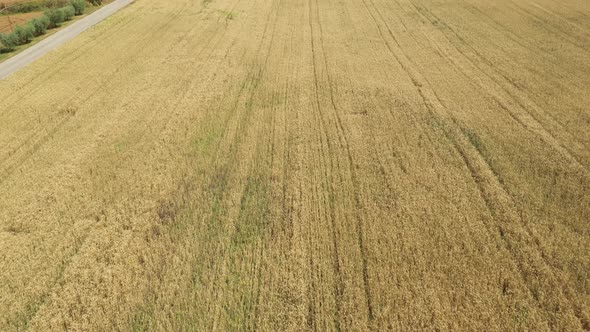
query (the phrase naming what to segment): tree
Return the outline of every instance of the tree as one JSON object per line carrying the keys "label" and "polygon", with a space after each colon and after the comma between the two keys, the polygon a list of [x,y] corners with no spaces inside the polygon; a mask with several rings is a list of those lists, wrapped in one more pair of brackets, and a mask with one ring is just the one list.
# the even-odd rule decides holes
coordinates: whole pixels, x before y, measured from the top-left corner
{"label": "tree", "polygon": [[75,10],[75,15],[81,15],[84,13],[86,6],[87,3],[86,0],[70,0],[71,7],[72,6]]}
{"label": "tree", "polygon": [[44,15],[38,18],[36,18],[30,21],[29,24],[32,28],[34,37],[35,36],[39,36],[45,34],[50,22],[48,17]]}
{"label": "tree", "polygon": [[8,33],[10,34],[0,34],[0,42],[2,45],[1,51],[4,52],[9,52],[14,50],[14,49],[18,44],[14,34],[12,33]]}
{"label": "tree", "polygon": [[45,12],[45,16],[47,16],[49,20],[49,23],[48,28],[51,29],[57,27],[63,22],[65,21],[64,14],[64,13],[61,9],[57,9],[53,8],[54,9],[50,9]]}
{"label": "tree", "polygon": [[17,26],[11,34],[14,35],[15,40],[16,38],[17,45],[21,45],[26,44],[30,42],[34,36],[33,34],[33,30],[30,25],[25,25],[27,26]]}
{"label": "tree", "polygon": [[71,5],[69,5],[67,6],[59,9],[61,12],[62,10],[64,21],[68,21],[72,19],[73,16],[75,16],[75,8]]}

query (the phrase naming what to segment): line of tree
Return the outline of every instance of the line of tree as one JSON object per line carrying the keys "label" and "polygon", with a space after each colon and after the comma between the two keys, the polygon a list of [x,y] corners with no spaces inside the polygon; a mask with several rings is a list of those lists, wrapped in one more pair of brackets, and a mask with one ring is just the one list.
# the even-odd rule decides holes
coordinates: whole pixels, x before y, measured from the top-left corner
{"label": "line of tree", "polygon": [[34,37],[40,36],[46,33],[48,29],[52,29],[60,26],[64,22],[71,20],[74,16],[83,14],[87,4],[86,0],[70,0],[68,5],[60,8],[53,8],[47,9],[41,17],[33,19],[23,26],[17,26],[12,32],[4,34],[0,34],[0,52],[4,53],[13,51],[17,46],[26,44],[31,42]]}
{"label": "line of tree", "polygon": [[42,10],[48,8],[58,8],[63,7],[69,3],[69,0],[26,0],[28,1],[13,3],[8,3],[8,4],[0,2],[0,10],[5,13],[13,13],[11,14],[20,13],[25,13],[29,12]]}

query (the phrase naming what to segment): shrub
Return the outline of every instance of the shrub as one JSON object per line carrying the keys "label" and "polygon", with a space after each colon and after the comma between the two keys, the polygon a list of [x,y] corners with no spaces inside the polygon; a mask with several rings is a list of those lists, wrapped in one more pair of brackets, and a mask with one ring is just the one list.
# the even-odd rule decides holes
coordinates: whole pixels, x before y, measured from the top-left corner
{"label": "shrub", "polygon": [[59,9],[61,12],[62,10],[64,21],[68,21],[72,19],[73,16],[75,16],[75,8],[71,5],[69,5],[67,6]]}
{"label": "shrub", "polygon": [[39,9],[42,5],[41,3],[37,2],[25,2],[21,3],[17,3],[13,5],[8,7],[6,10],[7,13],[25,13],[34,11]]}
{"label": "shrub", "polygon": [[45,16],[48,18],[49,22],[48,28],[50,29],[53,28],[58,27],[61,23],[65,21],[64,14],[64,12],[60,9],[50,9],[45,12]]}
{"label": "shrub", "polygon": [[70,0],[71,7],[72,6],[75,10],[75,15],[81,15],[84,13],[86,6],[87,3],[86,0]]}
{"label": "shrub", "polygon": [[27,26],[17,26],[12,33],[15,37],[17,44],[17,45],[21,45],[26,44],[30,42],[34,36],[33,35],[33,30],[30,25],[25,25]]}
{"label": "shrub", "polygon": [[90,0],[90,1],[94,6],[98,6],[102,4],[102,0]]}
{"label": "shrub", "polygon": [[29,24],[32,28],[34,37],[35,36],[39,36],[45,34],[48,27],[50,23],[49,18],[46,16],[41,16],[30,21]]}
{"label": "shrub", "polygon": [[18,44],[14,33],[11,33],[7,34],[0,34],[0,42],[2,45],[1,52],[8,52],[14,50],[14,49]]}

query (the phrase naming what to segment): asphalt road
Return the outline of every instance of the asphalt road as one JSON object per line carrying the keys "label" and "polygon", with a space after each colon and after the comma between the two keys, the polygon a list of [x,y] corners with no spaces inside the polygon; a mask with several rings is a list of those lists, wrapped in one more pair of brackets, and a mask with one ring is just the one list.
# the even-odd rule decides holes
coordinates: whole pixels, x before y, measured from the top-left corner
{"label": "asphalt road", "polygon": [[84,31],[103,20],[134,1],[135,0],[116,0],[111,3],[65,28],[50,36],[40,42],[0,64],[0,80],[4,79],[10,75],[21,69],[40,58],[48,52],[56,48],[74,38]]}

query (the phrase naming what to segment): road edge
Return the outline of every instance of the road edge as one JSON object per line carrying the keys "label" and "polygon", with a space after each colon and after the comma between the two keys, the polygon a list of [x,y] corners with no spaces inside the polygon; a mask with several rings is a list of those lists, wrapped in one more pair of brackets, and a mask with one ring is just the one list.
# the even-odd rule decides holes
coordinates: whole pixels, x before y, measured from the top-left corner
{"label": "road edge", "polygon": [[9,76],[39,59],[49,52],[57,48],[75,38],[83,32],[104,20],[135,1],[136,0],[116,0],[59,31],[11,58],[8,59],[0,64],[0,80],[4,80]]}

